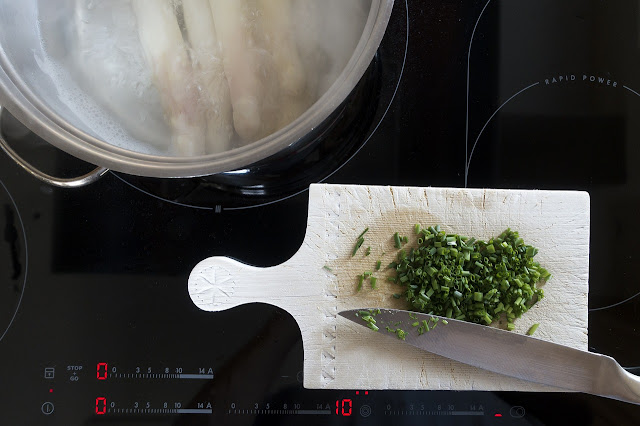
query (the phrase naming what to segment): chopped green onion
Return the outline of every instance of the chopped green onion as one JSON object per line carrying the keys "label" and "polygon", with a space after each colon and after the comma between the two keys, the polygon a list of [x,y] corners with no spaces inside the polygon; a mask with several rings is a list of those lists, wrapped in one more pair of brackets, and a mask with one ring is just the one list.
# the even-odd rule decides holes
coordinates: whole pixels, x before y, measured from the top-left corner
{"label": "chopped green onion", "polygon": [[357,238],[358,239],[362,238],[364,235],[369,229],[369,227],[366,227],[362,232]]}
{"label": "chopped green onion", "polygon": [[[394,271],[393,276],[386,277],[387,281],[401,285],[404,292],[392,294],[397,299],[405,296],[410,309],[429,314],[489,325],[500,315],[506,315],[508,331],[515,329],[513,322],[545,295],[538,283],[547,281],[552,275],[533,259],[539,250],[526,244],[517,232],[508,229],[487,242],[447,233],[437,225],[423,228],[417,223],[413,231],[417,236],[417,247],[403,249],[403,245],[408,243],[408,236],[402,236],[397,232],[393,234],[394,245],[398,249],[396,261],[391,262],[388,267]],[[372,289],[377,287],[377,278],[369,271],[358,276],[358,292],[362,289],[363,281],[369,279]],[[436,325],[439,319],[431,317],[432,324],[414,324],[420,334],[430,330]],[[368,227],[359,235],[352,253],[353,257],[363,244]],[[407,333],[402,330],[393,330],[401,338],[405,338]],[[375,262],[375,271],[380,270],[382,260]],[[370,245],[365,252],[365,256],[371,255]],[[529,332],[533,333],[538,325],[533,325]]]}
{"label": "chopped green onion", "polygon": [[394,235],[394,246],[397,248],[401,248],[401,242],[400,237],[397,231]]}
{"label": "chopped green onion", "polygon": [[538,250],[526,244],[517,233],[509,229],[487,242],[447,233],[441,230],[439,225],[423,228],[418,225],[413,227],[418,236],[418,246],[409,250],[402,249],[402,241],[406,238],[394,233],[394,240],[398,249],[397,260],[390,265],[394,272],[392,281],[402,286],[410,309],[421,312],[483,324],[491,324],[502,312],[506,314],[508,323],[512,323],[544,296],[543,290],[537,287],[537,283],[546,281],[551,275],[533,259]]}
{"label": "chopped green onion", "polygon": [[426,332],[430,331],[430,328],[428,323],[427,320],[422,320],[422,326],[425,331]]}
{"label": "chopped green onion", "polygon": [[364,239],[362,236],[357,239],[357,240],[353,250],[352,251],[352,257],[355,256],[355,255],[358,250],[362,245],[364,243]]}
{"label": "chopped green onion", "polygon": [[539,323],[534,323],[527,332],[527,336],[528,335],[530,336],[534,334],[537,329],[539,325]]}

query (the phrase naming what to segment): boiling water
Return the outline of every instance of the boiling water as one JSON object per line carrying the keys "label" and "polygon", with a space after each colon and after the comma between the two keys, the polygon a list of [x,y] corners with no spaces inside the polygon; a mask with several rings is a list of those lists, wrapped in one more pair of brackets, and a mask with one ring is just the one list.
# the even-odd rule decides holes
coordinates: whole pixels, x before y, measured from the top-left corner
{"label": "boiling water", "polygon": [[[113,145],[137,152],[160,155],[176,155],[171,140],[171,126],[162,105],[160,92],[156,86],[140,40],[135,17],[130,0],[66,0],[60,1],[40,0],[38,4],[39,12],[39,30],[46,56],[39,59],[38,64],[52,79],[57,89],[59,98],[93,135]],[[309,95],[306,106],[311,105],[332,85],[351,57],[359,40],[371,6],[371,0],[291,0],[294,36],[305,74]],[[235,134],[231,148],[247,142]],[[201,109],[211,108],[211,104],[195,99]],[[242,0],[249,8],[254,7],[255,0]],[[180,0],[172,0],[179,12]],[[267,72],[264,79],[272,82]],[[282,127],[287,122],[280,122],[277,127]]]}

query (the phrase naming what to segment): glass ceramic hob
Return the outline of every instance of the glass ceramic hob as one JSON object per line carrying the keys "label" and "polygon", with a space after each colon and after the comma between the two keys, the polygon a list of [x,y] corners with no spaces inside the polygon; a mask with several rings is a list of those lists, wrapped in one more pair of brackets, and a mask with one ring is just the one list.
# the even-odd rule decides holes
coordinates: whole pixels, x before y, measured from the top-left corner
{"label": "glass ceramic hob", "polygon": [[[582,394],[559,393],[345,390],[311,390],[302,388],[302,344],[299,328],[288,313],[263,303],[212,314],[198,310],[187,293],[187,277],[197,262],[214,255],[228,256],[259,267],[280,264],[297,252],[305,234],[309,184],[315,182],[354,184],[586,190],[591,198],[589,317],[589,350],[615,357],[630,373],[640,372],[640,281],[637,275],[640,196],[640,45],[640,7],[637,2],[525,0],[434,2],[396,0],[388,31],[376,57],[359,86],[312,143],[281,158],[219,176],[171,180],[143,178],[112,172],[88,187],[61,190],[38,182],[2,154],[0,169],[0,423],[8,425],[68,425],[359,424],[638,424],[640,407]],[[2,133],[22,155],[49,173],[69,176],[92,168],[51,147],[3,114]]]}

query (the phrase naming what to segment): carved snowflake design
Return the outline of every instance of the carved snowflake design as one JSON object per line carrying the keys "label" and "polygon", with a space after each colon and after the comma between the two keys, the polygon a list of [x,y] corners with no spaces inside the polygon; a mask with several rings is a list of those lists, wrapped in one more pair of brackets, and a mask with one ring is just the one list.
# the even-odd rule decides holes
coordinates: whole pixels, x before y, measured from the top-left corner
{"label": "carved snowflake design", "polygon": [[203,310],[212,311],[218,310],[220,306],[227,305],[230,301],[235,290],[235,282],[228,270],[218,265],[212,265],[199,271],[195,277],[189,283],[189,293],[194,303]]}

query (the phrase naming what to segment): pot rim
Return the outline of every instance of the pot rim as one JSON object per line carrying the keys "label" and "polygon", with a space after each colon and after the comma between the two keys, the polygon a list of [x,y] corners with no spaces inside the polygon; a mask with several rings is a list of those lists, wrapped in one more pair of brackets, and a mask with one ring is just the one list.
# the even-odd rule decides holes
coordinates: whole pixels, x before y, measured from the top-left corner
{"label": "pot rim", "polygon": [[395,0],[372,0],[371,8],[361,37],[350,60],[331,87],[306,111],[289,125],[262,139],[225,152],[194,157],[171,157],[140,153],[115,146],[91,135],[69,124],[37,97],[19,75],[0,46],[0,102],[20,121],[33,132],[56,147],[84,161],[124,173],[142,176],[165,178],[203,176],[243,168],[266,158],[295,143],[320,124],[347,98],[370,64],[384,36]]}

